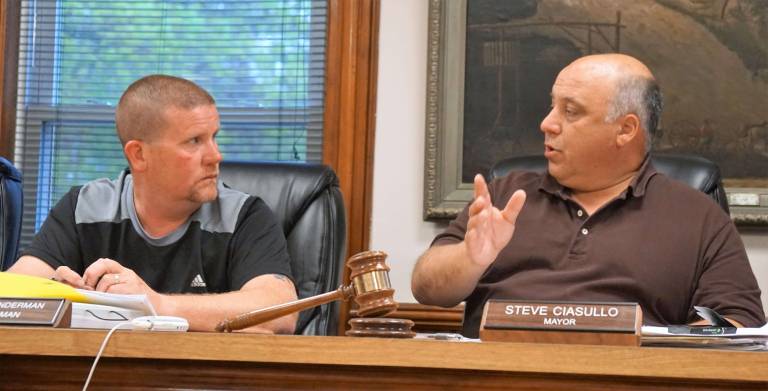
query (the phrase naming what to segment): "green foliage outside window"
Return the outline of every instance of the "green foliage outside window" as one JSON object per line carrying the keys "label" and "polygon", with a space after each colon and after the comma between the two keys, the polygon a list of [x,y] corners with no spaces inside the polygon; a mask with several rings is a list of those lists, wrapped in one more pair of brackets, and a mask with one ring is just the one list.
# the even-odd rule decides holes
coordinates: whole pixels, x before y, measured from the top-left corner
{"label": "green foliage outside window", "polygon": [[28,58],[20,70],[23,85],[28,86],[21,98],[23,110],[35,111],[40,118],[42,125],[24,133],[38,132],[24,148],[37,145],[37,151],[25,150],[27,156],[40,155],[32,164],[38,167],[36,226],[40,224],[50,208],[69,188],[99,177],[115,178],[127,165],[114,129],[114,109],[122,93],[131,82],[145,75],[159,73],[175,75],[195,81],[215,97],[223,125],[217,138],[224,158],[231,160],[276,160],[319,161],[322,148],[322,129],[325,28],[325,0],[242,0],[212,1],[146,0],[120,1],[98,0],[37,0],[24,2],[22,34],[28,37],[19,54]]}

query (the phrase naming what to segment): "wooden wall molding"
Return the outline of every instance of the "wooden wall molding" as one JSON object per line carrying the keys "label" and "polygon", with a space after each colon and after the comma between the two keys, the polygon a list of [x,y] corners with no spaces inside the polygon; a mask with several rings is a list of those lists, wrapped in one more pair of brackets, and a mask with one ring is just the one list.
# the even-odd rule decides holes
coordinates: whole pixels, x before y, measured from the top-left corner
{"label": "wooden wall molding", "polygon": [[[323,162],[333,168],[339,178],[347,213],[347,256],[368,250],[370,231],[376,93],[378,53],[378,34],[380,5],[379,0],[328,0],[328,20],[323,154]],[[341,307],[340,334],[344,332],[348,318],[349,304],[344,302]],[[344,282],[349,283],[349,271],[344,269]]]}
{"label": "wooden wall molding", "polygon": [[445,332],[462,333],[464,310],[465,305],[463,303],[457,306],[448,308],[426,305],[415,303],[400,303],[398,309],[386,317],[391,318],[411,319],[414,323],[413,330],[419,332]]}
{"label": "wooden wall molding", "polygon": [[[461,333],[463,326],[463,320],[465,304],[462,303],[456,306],[447,308],[438,306],[425,305],[417,303],[399,303],[397,309],[393,312],[384,316],[385,318],[402,319],[407,319],[414,322],[413,331],[424,333],[440,333],[442,332]],[[350,317],[357,317],[357,311],[354,309],[350,310]]]}
{"label": "wooden wall molding", "polygon": [[17,87],[18,57],[19,30],[20,26],[20,0],[2,0],[0,4],[0,73],[1,77],[0,82],[0,155],[12,161],[14,158],[15,126]]}

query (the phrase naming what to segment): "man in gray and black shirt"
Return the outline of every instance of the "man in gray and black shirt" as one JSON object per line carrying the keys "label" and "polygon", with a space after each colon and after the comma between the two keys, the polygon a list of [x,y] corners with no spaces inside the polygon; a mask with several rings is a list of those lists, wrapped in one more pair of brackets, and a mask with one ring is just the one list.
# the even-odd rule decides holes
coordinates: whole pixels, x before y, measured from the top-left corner
{"label": "man in gray and black shirt", "polygon": [[[256,308],[296,300],[296,292],[292,281],[286,244],[280,227],[268,206],[261,199],[223,187],[218,182],[218,166],[222,158],[215,138],[219,128],[219,117],[213,98],[204,90],[188,80],[164,75],[151,75],[134,82],[121,97],[116,113],[117,131],[130,167],[115,180],[97,180],[71,190],[53,209],[31,244],[9,271],[53,278],[79,288],[115,293],[147,294],[159,314],[188,318],[191,330],[212,330],[219,321]],[[269,332],[292,333],[295,327],[296,315],[291,315],[260,325]]]}

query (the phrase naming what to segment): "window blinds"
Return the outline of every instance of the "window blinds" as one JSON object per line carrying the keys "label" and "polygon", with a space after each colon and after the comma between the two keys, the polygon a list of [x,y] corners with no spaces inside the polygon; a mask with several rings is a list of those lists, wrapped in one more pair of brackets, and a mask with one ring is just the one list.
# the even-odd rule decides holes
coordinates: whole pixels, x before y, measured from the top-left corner
{"label": "window blinds", "polygon": [[31,0],[22,2],[16,149],[15,161],[24,175],[24,223],[22,245],[29,241],[54,205],[70,188],[100,177],[114,178],[126,165],[114,127],[114,109],[124,89],[133,81],[148,74],[165,73],[190,79],[209,91],[217,101],[222,125],[217,141],[225,160],[287,160],[321,162],[326,20],[326,2],[322,0],[122,0]]}

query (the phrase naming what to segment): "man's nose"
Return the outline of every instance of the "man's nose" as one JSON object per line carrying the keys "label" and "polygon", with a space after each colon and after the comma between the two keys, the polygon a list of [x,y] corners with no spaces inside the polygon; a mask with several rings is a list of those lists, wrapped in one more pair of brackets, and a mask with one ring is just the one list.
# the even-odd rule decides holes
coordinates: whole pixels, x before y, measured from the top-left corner
{"label": "man's nose", "polygon": [[544,133],[555,134],[560,134],[560,127],[559,122],[557,118],[557,114],[554,108],[549,111],[547,116],[543,119],[540,126],[540,130]]}
{"label": "man's nose", "polygon": [[222,155],[220,152],[217,142],[214,140],[212,140],[209,145],[208,152],[207,150],[206,157],[207,163],[216,164],[222,161]]}

